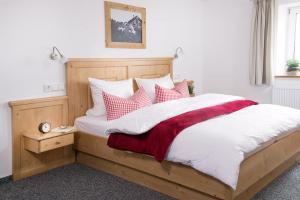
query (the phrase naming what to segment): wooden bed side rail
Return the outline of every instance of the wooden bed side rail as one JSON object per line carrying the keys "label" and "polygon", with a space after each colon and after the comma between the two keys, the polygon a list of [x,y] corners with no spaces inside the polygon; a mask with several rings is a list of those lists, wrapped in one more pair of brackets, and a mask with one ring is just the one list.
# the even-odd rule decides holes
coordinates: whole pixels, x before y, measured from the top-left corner
{"label": "wooden bed side rail", "polygon": [[271,145],[249,157],[241,164],[240,172],[237,189],[234,194],[235,198],[240,195],[249,189],[253,185],[266,177],[267,181],[260,183],[265,186],[278,176],[275,172],[279,170],[278,168],[283,168],[283,166],[291,166],[290,163],[291,162],[295,163],[298,159],[298,154],[300,151],[300,130],[296,130],[296,131],[276,141]]}
{"label": "wooden bed side rail", "polygon": [[[111,161],[87,154],[82,152],[78,152],[77,161],[82,164],[86,165],[95,169],[103,171],[122,178],[131,182],[133,182],[151,189],[168,195],[177,199],[186,200],[222,200],[222,199],[208,195],[202,192],[186,187],[183,185],[170,181],[161,178],[129,167],[115,163]],[[225,200],[232,200],[229,198]]]}
{"label": "wooden bed side rail", "polygon": [[202,173],[200,173],[196,170],[190,167],[184,165],[166,161],[160,163],[156,161],[150,156],[122,151],[112,149],[107,146],[107,139],[103,137],[100,137],[84,133],[77,132],[75,138],[75,149],[80,152],[82,152],[107,160],[112,162],[118,165],[119,164],[160,178],[174,183],[176,184],[183,185],[187,188],[210,195],[211,197],[215,197],[219,199],[231,199],[233,194],[232,189],[228,186],[217,180]]}

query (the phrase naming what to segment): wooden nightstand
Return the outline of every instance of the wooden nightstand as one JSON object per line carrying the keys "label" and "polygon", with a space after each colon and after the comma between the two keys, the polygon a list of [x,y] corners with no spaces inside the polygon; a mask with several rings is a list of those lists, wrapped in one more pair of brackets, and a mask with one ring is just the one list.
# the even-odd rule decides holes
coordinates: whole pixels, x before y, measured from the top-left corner
{"label": "wooden nightstand", "polygon": [[38,131],[40,123],[45,122],[49,122],[54,128],[64,124],[68,124],[68,97],[64,96],[59,97],[52,97],[28,100],[24,100],[9,102],[12,109],[12,127],[13,163],[13,180],[18,180],[37,174],[47,171],[51,169],[75,162],[75,152],[72,146],[74,142],[74,132],[64,133],[54,132],[43,134]]}
{"label": "wooden nightstand", "polygon": [[74,131],[66,133],[52,132],[44,134],[29,134],[27,133],[23,134],[24,140],[24,147],[25,149],[38,154],[48,151],[56,149],[62,147],[70,145],[74,143],[74,135],[75,129]]}

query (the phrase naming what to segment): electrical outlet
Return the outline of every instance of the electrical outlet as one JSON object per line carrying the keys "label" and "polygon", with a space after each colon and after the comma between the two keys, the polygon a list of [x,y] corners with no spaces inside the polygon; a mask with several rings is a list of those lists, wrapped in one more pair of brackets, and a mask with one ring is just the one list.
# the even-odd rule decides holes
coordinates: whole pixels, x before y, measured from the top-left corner
{"label": "electrical outlet", "polygon": [[65,89],[65,84],[63,83],[58,83],[54,84],[44,84],[43,88],[44,92],[48,93],[51,92],[64,91]]}

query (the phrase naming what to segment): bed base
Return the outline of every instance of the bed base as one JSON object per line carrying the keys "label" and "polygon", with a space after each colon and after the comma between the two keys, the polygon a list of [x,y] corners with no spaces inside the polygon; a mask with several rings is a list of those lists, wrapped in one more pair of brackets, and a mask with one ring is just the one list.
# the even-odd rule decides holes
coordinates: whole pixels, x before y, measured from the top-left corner
{"label": "bed base", "polygon": [[157,191],[179,199],[201,199],[214,200],[218,198],[210,197],[203,193],[199,192],[169,181],[162,179],[156,176],[151,175],[120,164],[115,163],[111,161],[80,152],[77,157],[79,163],[86,165],[95,169],[103,171],[119,177],[123,178],[127,180]]}
{"label": "bed base", "polygon": [[244,200],[249,199],[298,161],[300,157],[300,131],[298,130],[277,141],[265,148],[245,159],[241,166],[237,190],[233,191],[230,187],[226,185],[214,178],[197,171],[190,167],[166,161],[159,163],[149,156],[111,149],[106,144],[107,138],[92,135],[80,132],[76,134],[76,142],[75,147],[77,151],[77,161],[82,164],[101,170],[147,187],[157,191],[179,199],[204,199]]}

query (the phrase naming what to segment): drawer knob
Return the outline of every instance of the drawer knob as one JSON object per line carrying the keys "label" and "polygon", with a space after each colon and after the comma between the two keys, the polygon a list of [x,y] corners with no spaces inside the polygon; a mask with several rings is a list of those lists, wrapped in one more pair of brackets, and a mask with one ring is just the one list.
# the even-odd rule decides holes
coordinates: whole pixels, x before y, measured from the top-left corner
{"label": "drawer knob", "polygon": [[55,145],[59,145],[61,143],[59,142],[55,142]]}

